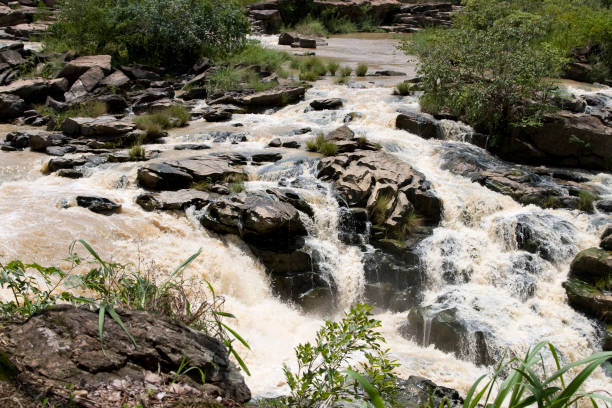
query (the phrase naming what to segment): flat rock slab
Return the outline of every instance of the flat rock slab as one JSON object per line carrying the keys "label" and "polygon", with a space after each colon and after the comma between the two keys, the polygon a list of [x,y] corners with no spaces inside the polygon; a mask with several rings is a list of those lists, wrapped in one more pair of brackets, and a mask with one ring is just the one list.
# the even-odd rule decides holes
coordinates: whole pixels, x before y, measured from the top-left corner
{"label": "flat rock slab", "polygon": [[81,207],[86,208],[93,212],[105,215],[110,215],[119,212],[122,206],[108,199],[101,197],[81,196],[77,196],[76,199],[77,205]]}
{"label": "flat rock slab", "polygon": [[[77,395],[78,406],[89,407],[108,406],[117,390],[122,390],[116,384],[130,384],[129,389],[141,389],[146,393],[147,383],[161,385],[163,377],[171,376],[170,371],[177,371],[184,359],[205,373],[207,383],[217,387],[225,397],[241,403],[250,400],[250,392],[239,372],[229,360],[227,350],[221,341],[171,321],[142,312],[118,312],[128,331],[135,341],[135,346],[119,325],[109,317],[105,321],[103,336],[104,352],[101,346],[98,330],[98,313],[66,305],[52,308],[36,314],[24,323],[12,323],[4,325],[0,330],[0,355],[6,358],[7,368],[10,377],[34,395],[47,397],[61,406],[69,406]],[[140,397],[123,390],[120,397],[134,405]]]}

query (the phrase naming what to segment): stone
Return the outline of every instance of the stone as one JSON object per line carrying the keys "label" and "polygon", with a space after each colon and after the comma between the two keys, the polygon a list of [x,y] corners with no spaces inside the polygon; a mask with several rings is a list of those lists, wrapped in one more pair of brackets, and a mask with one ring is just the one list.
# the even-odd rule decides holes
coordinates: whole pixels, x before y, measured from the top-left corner
{"label": "stone", "polygon": [[[138,404],[151,385],[147,385],[148,372],[163,377],[164,383],[184,387],[192,384],[197,387],[201,377],[195,376],[191,379],[187,376],[177,378],[174,372],[185,360],[205,374],[207,383],[218,388],[225,399],[241,403],[247,402],[251,396],[250,392],[238,370],[229,359],[228,351],[222,341],[163,317],[142,312],[132,312],[115,309],[134,341],[132,342],[125,331],[111,318],[106,319],[103,332],[103,344],[101,344],[98,326],[98,312],[69,305],[63,305],[50,308],[36,314],[25,322],[4,324],[1,330],[0,352],[9,366],[11,379],[35,396],[48,398],[52,405],[64,406],[87,401],[83,406],[107,406],[116,397],[129,406]],[[188,394],[172,393],[177,388],[166,386],[167,398],[178,403],[194,397]],[[73,392],[65,392],[67,384],[74,384]],[[41,353],[44,349],[46,357],[41,359]]]}
{"label": "stone", "polygon": [[71,82],[76,80],[86,72],[93,68],[98,68],[104,73],[110,73],[112,68],[111,65],[111,55],[96,55],[92,56],[86,56],[77,58],[67,62],[58,77],[65,77]]}
{"label": "stone", "polygon": [[299,38],[288,33],[284,32],[279,35],[278,45],[290,45],[297,41],[299,41]]}
{"label": "stone", "polygon": [[214,195],[207,192],[200,191],[193,189],[185,189],[176,191],[164,191],[157,193],[145,193],[138,196],[135,202],[147,211],[152,211],[156,210],[169,211],[184,210],[192,206],[199,210],[212,201]]}
{"label": "stone", "polygon": [[598,202],[597,202],[595,206],[599,210],[606,213],[612,213],[612,200],[603,200]]}
{"label": "stone", "polygon": [[279,138],[275,138],[269,142],[268,147],[272,147],[276,148],[277,147],[281,147],[281,140]]}
{"label": "stone", "polygon": [[125,75],[122,71],[117,70],[100,81],[100,85],[114,88],[118,89],[122,89],[127,86],[130,82],[130,78]]}
{"label": "stone", "polygon": [[106,94],[108,95],[103,95],[95,98],[96,101],[102,102],[106,104],[107,109],[107,113],[114,114],[119,114],[124,113],[129,106],[127,101],[122,95],[116,94]]}
{"label": "stone", "polygon": [[193,182],[193,177],[188,173],[166,163],[152,163],[140,169],[139,168],[137,178],[139,185],[145,188],[153,190],[178,190],[190,186]]}
{"label": "stone", "polygon": [[30,146],[30,132],[13,131],[6,134],[4,141],[4,144],[18,150],[24,149]]}
{"label": "stone", "polygon": [[37,13],[37,8],[33,7],[24,7],[12,8],[4,5],[0,5],[0,27],[14,26],[20,24],[31,23],[35,14]]}
{"label": "stone", "polygon": [[311,39],[299,38],[297,42],[300,48],[316,49],[317,47],[317,42],[315,39]]}
{"label": "stone", "polygon": [[77,196],[76,201],[78,206],[86,208],[95,213],[106,215],[110,215],[117,212],[121,209],[121,205],[102,197],[81,196]]}
{"label": "stone", "polygon": [[404,130],[426,139],[439,139],[442,135],[439,122],[432,116],[426,113],[412,112],[402,112],[396,119],[396,128]]}
{"label": "stone", "polygon": [[271,9],[265,9],[261,10],[253,9],[249,11],[249,16],[254,19],[258,21],[263,27],[265,32],[268,33],[276,32],[283,24],[283,20],[281,14],[279,10]]}
{"label": "stone", "polygon": [[331,132],[326,135],[326,140],[333,141],[352,141],[355,137],[355,133],[347,126],[343,126],[338,128]]}
{"label": "stone", "polygon": [[133,65],[131,66],[122,66],[121,69],[127,76],[134,80],[143,80],[158,81],[162,80],[161,76],[158,73],[154,72],[152,68],[141,65]]}
{"label": "stone", "polygon": [[105,75],[101,68],[97,67],[93,67],[84,73],[74,82],[69,91],[64,94],[64,97],[67,102],[71,102],[82,98],[95,89],[95,88],[103,78],[104,79]]}
{"label": "stone", "polygon": [[316,100],[310,103],[310,106],[315,110],[330,110],[337,109],[343,106],[343,101],[339,98],[329,98],[331,99]]}
{"label": "stone", "polygon": [[385,76],[389,77],[394,76],[406,76],[407,74],[403,72],[388,70],[383,70],[381,71],[377,71],[373,74],[376,76]]}
{"label": "stone", "polygon": [[232,110],[226,109],[222,106],[216,106],[211,108],[206,109],[202,112],[202,116],[206,121],[211,122],[223,122],[231,120],[233,115]]}
{"label": "stone", "polygon": [[207,91],[206,88],[202,87],[195,87],[197,88],[192,88],[187,91],[180,96],[181,99],[186,100],[202,99],[206,99],[207,95]]}
{"label": "stone", "polygon": [[576,278],[591,283],[596,283],[600,281],[604,281],[612,276],[612,252],[597,248],[590,248],[579,253],[572,262],[570,268],[570,278]]}
{"label": "stone", "polygon": [[20,53],[14,50],[8,50],[0,52],[0,61],[5,63],[11,66],[17,66],[22,64],[25,63],[25,60]]}
{"label": "stone", "polygon": [[62,134],[56,133],[51,133],[38,131],[36,132],[30,132],[30,144],[31,150],[40,152],[44,152],[48,147],[61,146],[68,142],[68,138]]}
{"label": "stone", "polygon": [[269,90],[260,92],[237,98],[238,104],[254,108],[265,107],[281,107],[291,103],[294,103],[304,97],[307,88],[300,86],[296,87],[290,86],[280,86]]}
{"label": "stone", "polygon": [[257,163],[268,162],[275,162],[281,160],[282,158],[283,157],[281,153],[255,153],[257,154],[253,154],[251,158],[253,162]]}
{"label": "stone", "polygon": [[486,341],[492,337],[492,329],[487,327],[484,323],[463,318],[457,308],[436,304],[433,306],[412,308],[409,312],[407,322],[399,328],[401,335],[412,340],[425,347],[432,344],[438,349],[448,353],[454,353],[458,358],[467,359],[478,365],[490,365],[495,363],[495,357]]}
{"label": "stone", "polygon": [[0,120],[5,121],[14,119],[21,116],[25,109],[25,102],[19,96],[5,93],[0,93]]}

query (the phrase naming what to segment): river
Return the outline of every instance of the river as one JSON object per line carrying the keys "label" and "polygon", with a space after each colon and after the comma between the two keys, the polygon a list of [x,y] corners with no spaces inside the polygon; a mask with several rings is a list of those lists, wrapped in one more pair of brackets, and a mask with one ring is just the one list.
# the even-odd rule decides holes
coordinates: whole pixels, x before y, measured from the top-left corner
{"label": "river", "polygon": [[[214,147],[225,151],[260,150],[276,137],[288,136],[293,129],[311,127],[314,133],[327,132],[341,126],[347,113],[359,112],[349,126],[360,136],[367,137],[426,175],[444,204],[444,220],[419,249],[428,279],[424,304],[436,304],[442,295],[466,318],[487,326],[494,334],[496,347],[521,355],[532,345],[546,338],[560,348],[564,359],[574,360],[598,351],[597,329],[591,321],[568,306],[562,282],[566,279],[571,259],[580,250],[597,245],[601,228],[611,220],[603,215],[564,210],[544,210],[534,206],[525,206],[469,180],[441,169],[441,153],[450,148],[462,148],[465,129],[449,126],[448,141],[427,140],[394,128],[398,109],[418,110],[417,98],[392,96],[392,88],[401,78],[370,77],[338,86],[328,79],[318,81],[303,101],[266,115],[234,115],[232,121],[221,124],[193,121],[188,127],[172,131],[163,145],[147,145],[147,149],[171,150],[174,144],[209,140],[213,131],[245,132],[249,141],[238,144],[220,143]],[[255,396],[274,395],[287,390],[282,371],[283,364],[295,365],[294,346],[312,339],[326,316],[307,314],[273,296],[264,268],[239,238],[210,233],[198,224],[192,211],[182,214],[146,212],[135,203],[137,163],[107,164],[91,169],[90,176],[76,180],[41,174],[47,155],[26,152],[0,152],[0,252],[4,260],[16,258],[50,264],[60,263],[73,239],[86,239],[104,258],[122,262],[154,261],[161,276],[202,247],[203,252],[187,271],[189,277],[208,280],[226,300],[224,309],[238,317],[230,324],[249,342],[252,350],[240,349],[253,375],[246,379]],[[315,179],[311,155],[298,150],[276,164],[248,168],[250,179],[246,184],[247,190],[259,190],[283,180],[301,178],[298,188],[315,210],[315,218],[307,224],[309,235],[305,245],[322,254],[323,269],[337,282],[339,302],[344,308],[361,299],[364,289],[363,255],[357,248],[344,245],[337,237],[339,206],[329,185]],[[376,311],[393,357],[400,363],[399,376],[419,375],[466,393],[472,382],[489,369],[401,337],[397,328],[406,321],[407,312]],[[317,53],[349,64],[368,63],[371,71],[388,68],[414,76],[415,69],[388,35],[331,38]],[[538,232],[548,237],[553,254],[550,262],[540,259],[526,265],[521,261],[526,253],[518,250],[512,230],[519,216],[529,216]],[[121,213],[106,217],[69,204],[77,194],[103,196],[123,205]],[[342,97],[345,106],[335,111],[313,111],[307,108],[313,99]],[[590,184],[599,190],[604,198],[612,198],[612,178],[611,174],[587,175]],[[589,388],[611,389],[612,380],[599,369],[590,381]],[[449,284],[443,277],[451,264],[453,273],[470,275],[469,282]],[[527,279],[535,293],[526,299],[524,289]],[[558,220],[570,225],[567,233],[558,229]],[[273,47],[276,37],[264,37],[263,43]],[[311,134],[291,138],[306,141]],[[2,126],[2,135],[15,127]]]}

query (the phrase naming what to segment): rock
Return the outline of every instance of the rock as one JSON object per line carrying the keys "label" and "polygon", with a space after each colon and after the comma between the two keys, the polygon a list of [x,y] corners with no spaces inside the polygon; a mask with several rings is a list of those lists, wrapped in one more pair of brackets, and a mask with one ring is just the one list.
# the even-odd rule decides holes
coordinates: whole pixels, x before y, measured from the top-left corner
{"label": "rock", "polygon": [[[609,170],[609,159],[612,155],[612,127],[605,123],[598,117],[584,113],[574,113],[566,111],[559,111],[545,117],[543,125],[536,128],[518,128],[509,136],[503,138],[493,151],[503,158],[526,164],[577,167],[598,170]],[[530,150],[525,150],[524,146],[528,146]]]}
{"label": "rock", "polygon": [[426,406],[440,407],[444,405],[448,408],[458,408],[463,406],[464,401],[457,390],[437,385],[431,381],[422,377],[410,376],[408,380],[398,379],[395,388],[397,393],[394,400],[398,407],[407,407],[416,408]]}
{"label": "rock", "polygon": [[495,363],[494,355],[489,349],[487,341],[492,335],[492,330],[481,322],[469,320],[462,317],[457,308],[437,304],[432,306],[414,308],[410,310],[407,322],[400,327],[400,334],[426,347],[433,344],[439,349],[448,353],[454,353],[458,358],[467,359],[478,365],[490,365]]}
{"label": "rock", "polygon": [[244,175],[243,173],[229,164],[227,159],[205,155],[201,155],[182,159],[177,161],[159,162],[148,163],[143,167],[138,170],[138,182],[142,187],[153,190],[178,190],[190,187],[193,182],[198,182],[207,180],[212,183],[226,180],[230,178],[243,179]]}
{"label": "rock", "polygon": [[211,148],[209,145],[205,144],[181,144],[183,145],[178,145],[174,146],[174,150],[206,150]]}
{"label": "rock", "polygon": [[93,212],[106,215],[110,215],[117,212],[121,209],[121,205],[102,197],[81,196],[77,196],[76,201],[78,206],[86,208]]}
{"label": "rock", "polygon": [[14,50],[8,50],[0,52],[0,62],[3,62],[11,66],[17,66],[22,64],[25,63],[25,60],[20,53]]}
{"label": "rock", "polygon": [[290,45],[297,41],[299,41],[299,38],[285,32],[280,34],[278,42],[278,45]]}
{"label": "rock", "polygon": [[571,264],[570,271],[570,278],[575,278],[583,280],[583,281],[595,284],[598,282],[603,281],[612,277],[612,252],[596,248],[591,248],[581,252],[576,256]]}
{"label": "rock", "polygon": [[582,191],[595,193],[577,173],[554,168],[535,168],[513,164],[498,159],[492,156],[482,149],[462,143],[446,142],[441,146],[443,163],[442,168],[466,177],[496,192],[510,196],[518,202],[525,205],[534,204],[543,208],[556,208],[583,209],[579,196]]}
{"label": "rock", "polygon": [[277,147],[281,147],[281,140],[278,138],[274,138],[273,140],[269,142],[268,147],[272,147],[276,148]]}
{"label": "rock", "polygon": [[281,107],[291,103],[294,103],[304,97],[307,88],[301,86],[295,87],[287,86],[289,87],[280,86],[267,91],[259,92],[238,98],[237,100],[238,104],[247,106],[251,108],[272,107]]}
{"label": "rock", "polygon": [[25,109],[25,102],[19,96],[5,93],[0,93],[0,121],[6,121],[11,120],[21,116]]}
{"label": "rock", "polygon": [[[62,84],[61,80],[48,81],[39,77],[34,79],[19,79],[5,86],[0,86],[0,93],[6,93],[15,95],[29,103],[45,103],[47,96],[55,94],[58,84]],[[65,88],[61,93],[65,92]]]}
{"label": "rock", "polygon": [[174,89],[169,87],[167,88],[151,88],[141,91],[139,91],[129,94],[129,98],[134,105],[142,108],[146,108],[148,103],[168,98],[173,99],[175,94]]}
{"label": "rock", "polygon": [[253,162],[257,163],[270,162],[275,162],[281,160],[282,158],[283,157],[281,153],[256,153],[258,154],[253,154],[251,158]]}
{"label": "rock", "polygon": [[258,21],[263,28],[266,33],[271,33],[276,32],[283,25],[283,20],[281,14],[279,10],[271,9],[265,9],[261,10],[253,9],[248,12],[250,17]]}
{"label": "rock", "polygon": [[339,98],[329,98],[331,99],[316,100],[310,103],[310,106],[315,110],[331,110],[339,108],[343,106],[343,101]]}
{"label": "rock", "polygon": [[158,193],[145,193],[138,196],[135,202],[147,211],[161,210],[165,211],[184,210],[189,207],[194,207],[199,210],[212,201],[214,195],[207,192],[200,191],[193,189],[186,189],[175,191],[165,191]]}
{"label": "rock", "polygon": [[66,77],[70,82],[77,80],[82,75],[93,68],[97,68],[104,73],[110,73],[111,69],[111,55],[95,55],[93,56],[86,56],[77,58],[67,62],[58,77]]}
{"label": "rock", "polygon": [[406,76],[407,74],[403,72],[394,71],[390,70],[385,70],[381,71],[377,71],[373,74],[376,76],[389,76],[387,77],[394,76]]}
{"label": "rock", "polygon": [[122,66],[121,69],[127,76],[134,80],[143,80],[158,81],[162,80],[161,76],[152,69],[152,68],[141,65],[136,64],[131,66]]}
{"label": "rock", "polygon": [[43,35],[49,28],[50,24],[44,22],[42,23],[30,23],[20,24],[8,27],[5,29],[7,33],[19,38],[26,40],[28,40],[33,37]]}
{"label": "rock", "polygon": [[232,110],[224,107],[228,105],[217,105],[214,107],[205,109],[202,113],[202,117],[209,122],[222,122],[231,120],[233,115]]}
{"label": "rock", "polygon": [[105,75],[101,68],[97,67],[93,67],[84,73],[74,82],[69,91],[64,94],[64,97],[67,102],[72,102],[84,97],[95,88],[102,79],[104,79]]}
{"label": "rock", "polygon": [[201,57],[194,65],[192,68],[192,70],[196,75],[201,73],[205,71],[211,67],[211,62],[209,58],[205,57]]}
{"label": "rock", "polygon": [[317,42],[315,39],[311,39],[299,38],[299,39],[298,43],[300,48],[316,49],[317,47]]}
{"label": "rock", "polygon": [[114,88],[121,89],[125,87],[130,83],[130,79],[121,71],[117,70],[103,79],[100,83],[101,86],[105,86]]}
{"label": "rock", "polygon": [[205,208],[200,220],[203,226],[216,232],[240,235],[247,242],[253,242],[260,244],[260,240],[273,240],[279,242],[284,242],[306,234],[306,230],[299,216],[297,209],[273,196],[259,193],[248,193],[243,197],[232,199],[226,198],[213,202]]}
{"label": "rock", "polygon": [[101,116],[97,118],[66,118],[61,125],[62,132],[67,135],[76,138],[84,137],[91,138],[103,143],[112,145],[113,147],[122,146],[129,146],[135,142],[140,133],[135,132],[136,128],[134,124],[126,120],[118,120],[112,116]]}
{"label": "rock", "polygon": [[603,200],[596,203],[596,208],[601,211],[607,213],[612,213],[612,200]]}
{"label": "rock", "polygon": [[4,140],[4,144],[18,150],[24,149],[30,146],[30,133],[28,132],[15,131],[7,133]]}
{"label": "rock", "polygon": [[[223,394],[223,398],[243,403],[250,399],[250,392],[238,370],[230,361],[226,347],[217,339],[159,316],[140,312],[117,311],[122,321],[134,340],[135,346],[124,330],[111,318],[106,319],[104,327],[103,350],[100,341],[98,326],[98,313],[68,305],[61,305],[39,312],[23,323],[6,323],[1,330],[0,353],[10,368],[10,377],[33,395],[47,398],[51,404],[63,406],[87,401],[82,406],[105,406],[116,397],[122,400],[121,404],[136,405],[151,386],[146,384],[147,373],[156,373],[164,378],[168,385],[176,376],[174,372],[186,360],[205,374],[207,383],[217,387]],[[180,377],[175,385],[188,384],[201,380],[195,375],[193,380]],[[193,396],[176,393],[174,400],[178,402]],[[74,384],[75,389],[67,390],[66,384]],[[125,391],[120,384],[129,384],[126,388],[133,392]],[[46,350],[45,358],[41,359],[41,350]]]}
{"label": "rock", "polygon": [[206,99],[207,95],[207,91],[206,88],[202,87],[195,87],[197,88],[192,88],[180,96],[181,99],[186,100],[202,99]]}
{"label": "rock", "polygon": [[436,139],[441,138],[442,134],[439,122],[432,116],[426,113],[410,112],[403,112],[396,118],[396,127],[410,132],[425,139],[429,139],[433,138]]}
{"label": "rock", "polygon": [[76,179],[84,177],[84,175],[82,171],[74,169],[59,169],[55,174],[60,177],[70,178],[72,179]]}
{"label": "rock", "polygon": [[61,146],[68,142],[68,138],[61,134],[55,133],[51,133],[39,131],[30,132],[30,144],[31,150],[40,152],[44,152],[48,147]]}
{"label": "rock", "polygon": [[608,251],[612,251],[612,226],[608,226],[604,232],[601,237],[601,241],[600,246],[603,249]]}
{"label": "rock", "polygon": [[581,82],[589,82],[590,76],[592,69],[591,65],[577,62],[570,62],[567,66],[565,70],[565,78]]}
{"label": "rock", "polygon": [[525,213],[510,217],[507,221],[509,228],[514,227],[514,231],[517,248],[538,255],[542,258],[551,262],[558,262],[573,254],[577,250],[576,233],[576,228],[569,222],[550,213]]}
{"label": "rock", "polygon": [[[567,294],[569,304],[576,309],[590,316],[601,320],[605,323],[612,323],[612,251],[596,248],[590,248],[579,253],[573,261],[570,268],[569,279],[563,285]],[[612,232],[612,228],[607,228],[602,237],[605,241]]]}
{"label": "rock", "polygon": [[[404,235],[408,214],[418,214],[426,225],[437,225],[442,216],[442,204],[423,175],[404,162],[387,153],[380,151],[362,151],[355,153],[341,154],[334,157],[323,158],[318,165],[318,178],[333,182],[335,187],[350,208],[366,208],[374,225],[380,226],[391,236]],[[376,202],[386,202],[385,208],[381,210],[381,205]],[[342,133],[349,134],[345,129]]]}
{"label": "rock", "polygon": [[37,9],[34,7],[22,7],[14,8],[8,7],[4,5],[0,5],[0,27],[14,26],[20,24],[31,23],[35,14],[37,13]]}
{"label": "rock", "polygon": [[87,163],[87,159],[84,157],[77,157],[75,158],[54,158],[50,160],[46,165],[46,171],[51,173],[63,169],[73,169],[76,167],[82,166]]}
{"label": "rock", "polygon": [[107,95],[103,95],[95,98],[96,101],[102,102],[106,104],[107,109],[107,113],[114,114],[119,114],[124,113],[129,106],[128,103],[124,97],[118,94],[109,94]]}

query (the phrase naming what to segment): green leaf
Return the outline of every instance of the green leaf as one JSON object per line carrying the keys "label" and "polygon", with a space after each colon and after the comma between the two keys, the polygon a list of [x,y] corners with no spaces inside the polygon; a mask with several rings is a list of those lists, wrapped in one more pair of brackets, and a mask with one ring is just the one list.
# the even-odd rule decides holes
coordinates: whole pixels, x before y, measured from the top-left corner
{"label": "green leaf", "polygon": [[122,329],[127,335],[134,345],[134,346],[138,347],[134,339],[129,332],[122,321],[120,317],[112,307],[108,307],[107,310],[109,314]]}
{"label": "green leaf", "polygon": [[235,331],[225,324],[221,322],[220,324],[227,330],[248,349],[251,350],[251,349],[248,343]]}
{"label": "green leaf", "polygon": [[231,346],[231,342],[227,341],[226,340],[226,344],[231,353],[234,357],[240,366],[245,372],[248,376],[252,376],[248,368],[242,359],[238,354],[236,350]]}
{"label": "green leaf", "polygon": [[350,369],[344,371],[349,375],[361,385],[364,390],[368,395],[373,405],[377,408],[385,408],[385,405],[379,393],[372,385],[368,380],[358,373]]}

